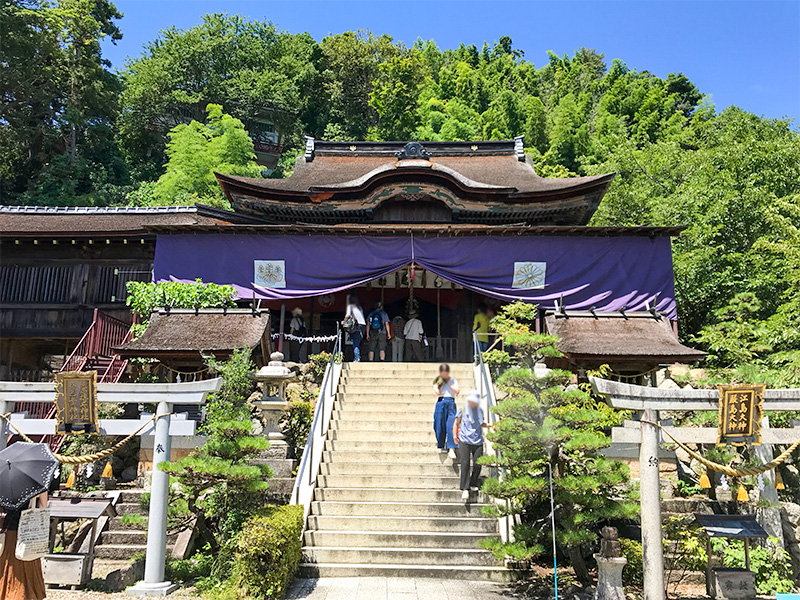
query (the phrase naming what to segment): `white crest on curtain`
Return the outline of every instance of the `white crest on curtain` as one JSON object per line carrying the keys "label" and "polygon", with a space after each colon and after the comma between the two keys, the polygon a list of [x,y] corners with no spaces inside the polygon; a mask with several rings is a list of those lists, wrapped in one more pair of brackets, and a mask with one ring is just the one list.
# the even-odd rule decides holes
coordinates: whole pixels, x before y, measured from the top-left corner
{"label": "white crest on curtain", "polygon": [[541,289],[545,287],[546,262],[515,262],[512,284],[512,288],[517,289]]}
{"label": "white crest on curtain", "polygon": [[254,260],[254,282],[256,286],[267,288],[286,288],[285,260]]}

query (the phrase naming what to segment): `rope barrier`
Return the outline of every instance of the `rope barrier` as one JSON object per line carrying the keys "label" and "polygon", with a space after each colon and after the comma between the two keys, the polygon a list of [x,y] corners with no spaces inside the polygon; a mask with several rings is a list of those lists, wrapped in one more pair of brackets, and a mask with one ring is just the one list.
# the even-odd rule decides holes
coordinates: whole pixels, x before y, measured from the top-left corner
{"label": "rope barrier", "polygon": [[741,469],[737,469],[708,460],[679,441],[664,428],[659,424],[652,421],[644,420],[640,422],[650,424],[655,426],[662,431],[679,447],[692,457],[709,469],[734,477],[754,476],[767,472],[776,468],[788,459],[791,455],[800,445],[800,440],[797,441],[786,450],[773,460],[763,465],[756,467],[746,467]]}
{"label": "rope barrier", "polygon": [[[118,450],[134,437],[142,431],[155,420],[162,417],[170,415],[172,413],[162,413],[164,414],[154,415],[147,421],[143,424],[138,429],[109,448],[93,454],[77,456],[69,456],[53,453],[57,460],[63,464],[86,464],[98,461],[109,456]],[[4,415],[0,415],[13,430],[25,441],[31,443],[37,443],[17,428],[8,417],[12,413],[8,413]]]}

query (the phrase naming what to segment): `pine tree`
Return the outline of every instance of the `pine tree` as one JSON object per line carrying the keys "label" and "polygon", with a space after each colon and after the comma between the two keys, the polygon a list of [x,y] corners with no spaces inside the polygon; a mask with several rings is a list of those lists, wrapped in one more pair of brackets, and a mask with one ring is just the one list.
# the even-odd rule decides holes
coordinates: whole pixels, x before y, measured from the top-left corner
{"label": "pine tree", "polygon": [[543,554],[548,546],[551,533],[548,463],[552,466],[557,545],[568,554],[578,577],[587,581],[588,573],[581,551],[582,546],[597,540],[600,525],[610,519],[633,518],[637,513],[626,464],[603,457],[600,451],[611,444],[604,430],[619,423],[621,417],[604,403],[596,401],[576,386],[567,386],[573,374],[567,371],[554,369],[539,377],[533,368],[545,358],[560,357],[555,336],[537,334],[530,328],[536,317],[536,306],[519,302],[505,307],[493,321],[494,328],[513,350],[513,357],[504,352],[492,352],[494,361],[513,364],[497,380],[498,387],[508,395],[494,409],[499,418],[487,436],[499,457],[485,457],[482,462],[504,469],[503,478],[487,478],[482,491],[508,502],[487,509],[493,515],[520,515],[519,524],[514,527],[516,542],[504,544],[497,539],[484,542],[499,558],[531,559]]}
{"label": "pine tree", "polygon": [[[264,505],[268,484],[266,480],[271,474],[268,465],[252,465],[252,459],[270,446],[268,440],[251,432],[253,426],[247,402],[254,383],[246,376],[255,369],[248,349],[236,350],[226,362],[210,361],[210,365],[224,377],[222,389],[208,398],[206,427],[209,441],[190,455],[177,461],[164,464],[161,468],[177,480],[178,485],[173,488],[180,500],[185,503],[189,515],[196,519],[201,541],[209,543],[215,551],[221,548],[231,550],[230,545],[246,519]],[[223,562],[230,552],[223,552]]]}

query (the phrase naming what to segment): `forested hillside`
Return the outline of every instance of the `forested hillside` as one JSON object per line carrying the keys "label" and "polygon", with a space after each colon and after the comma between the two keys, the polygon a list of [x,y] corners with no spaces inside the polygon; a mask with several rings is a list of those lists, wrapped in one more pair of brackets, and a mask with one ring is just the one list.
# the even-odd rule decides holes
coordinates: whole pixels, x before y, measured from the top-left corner
{"label": "forested hillside", "polygon": [[[506,36],[493,43],[440,50],[433,40],[404,45],[385,35],[351,31],[315,41],[308,34],[283,32],[271,23],[213,14],[191,30],[166,30],[115,74],[102,59],[100,38],[119,38],[125,21],[106,0],[62,0],[50,6],[39,0],[11,0],[0,14],[3,94],[0,121],[0,188],[3,204],[81,205],[223,202],[210,175],[212,169],[258,174],[240,119],[268,110],[286,145],[278,175],[288,174],[305,134],[324,139],[425,140],[507,139],[522,134],[540,175],[555,177],[613,172],[618,174],[592,224],[687,225],[686,231],[675,241],[675,268],[684,337],[711,352],[710,365],[739,368],[744,379],[754,369],[778,383],[799,382],[800,368],[800,137],[790,121],[764,119],[733,107],[720,112],[688,78],[678,72],[662,77],[604,57],[600,50],[580,48],[571,56],[528,56]],[[209,108],[209,124],[178,125],[182,106]]]}

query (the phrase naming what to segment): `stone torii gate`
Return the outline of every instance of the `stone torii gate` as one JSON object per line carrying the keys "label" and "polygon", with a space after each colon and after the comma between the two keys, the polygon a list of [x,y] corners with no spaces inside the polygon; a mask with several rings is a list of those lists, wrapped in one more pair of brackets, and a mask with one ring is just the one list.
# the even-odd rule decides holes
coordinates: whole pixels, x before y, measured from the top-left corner
{"label": "stone torii gate", "polygon": [[[175,590],[177,586],[165,580],[166,537],[169,476],[158,468],[161,463],[170,459],[172,436],[194,436],[196,422],[184,418],[173,418],[172,405],[203,405],[208,394],[220,390],[222,378],[208,380],[185,383],[97,383],[98,402],[156,404],[155,420],[145,417],[138,419],[98,419],[98,434],[120,436],[130,435],[144,425],[138,436],[155,436],[144,579],[126,590],[128,594],[142,596],[164,596]],[[52,435],[56,429],[56,419],[30,419],[24,414],[14,414],[14,406],[18,403],[53,403],[55,395],[54,383],[0,381],[0,414],[12,413],[9,422],[25,435]],[[0,418],[0,448],[5,448],[9,432],[5,420]]]}
{"label": "stone torii gate", "polygon": [[[665,600],[665,591],[659,473],[659,443],[672,443],[669,438],[662,439],[657,426],[659,411],[700,411],[717,410],[719,406],[719,392],[715,389],[664,389],[627,384],[593,377],[589,377],[593,390],[604,397],[613,408],[637,411],[640,421],[631,427],[617,427],[612,430],[612,441],[622,443],[636,443],[640,445],[639,461],[640,479],[641,525],[643,552],[644,594],[645,600]],[[800,439],[800,427],[788,429],[768,429],[768,420],[765,416],[762,425],[762,446],[756,447],[757,456],[764,464],[772,460],[771,444],[791,444]],[[764,392],[763,411],[800,411],[800,389],[768,389]],[[716,428],[690,428],[664,427],[674,438],[682,443],[716,444],[718,432]],[[764,473],[766,489],[771,489],[777,499],[770,473]]]}

